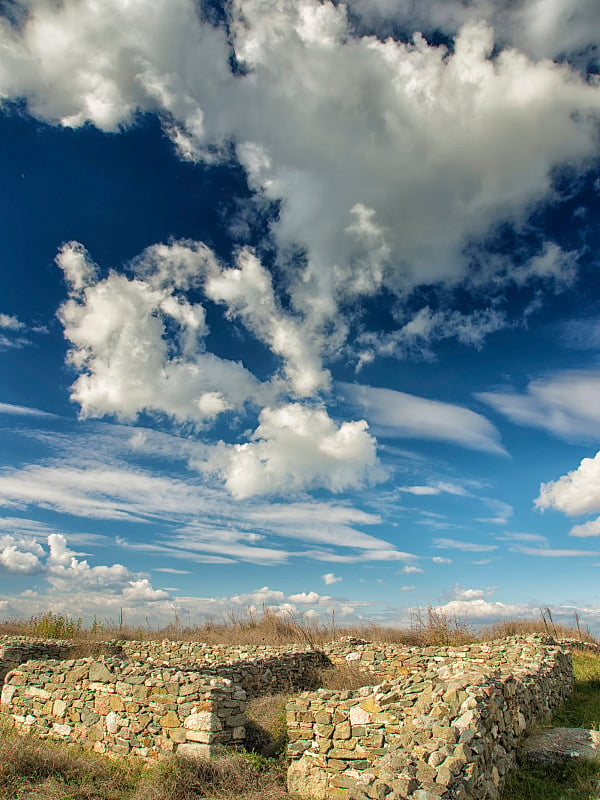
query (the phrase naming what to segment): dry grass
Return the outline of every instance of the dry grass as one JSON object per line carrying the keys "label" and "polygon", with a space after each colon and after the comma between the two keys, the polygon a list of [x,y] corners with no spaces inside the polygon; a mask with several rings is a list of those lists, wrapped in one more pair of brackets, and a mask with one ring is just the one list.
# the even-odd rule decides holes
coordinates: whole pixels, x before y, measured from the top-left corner
{"label": "dry grass", "polygon": [[0,634],[38,636],[45,638],[70,638],[88,650],[83,652],[91,655],[97,653],[92,644],[112,640],[156,640],[167,639],[229,645],[266,645],[277,646],[299,644],[313,650],[326,642],[343,636],[366,640],[413,646],[457,645],[481,640],[533,633],[548,633],[554,637],[596,641],[587,627],[582,628],[576,615],[575,625],[570,627],[554,623],[548,609],[541,609],[541,617],[537,620],[511,620],[499,622],[476,631],[466,619],[448,615],[433,606],[412,611],[410,626],[403,628],[366,624],[350,627],[337,627],[332,619],[324,622],[312,621],[290,615],[279,615],[265,608],[260,616],[252,613],[230,614],[218,622],[210,621],[198,626],[181,626],[178,619],[164,628],[140,627],[96,621],[87,629],[82,626],[80,621],[49,613],[31,619],[0,622]]}
{"label": "dry grass", "polygon": [[31,735],[21,737],[5,725],[0,728],[0,796],[1,800],[62,800],[121,800],[132,792],[140,773],[140,766],[130,764],[125,768],[98,756],[94,756],[78,748],[69,748],[64,745],[41,740]]}
{"label": "dry grass", "polygon": [[379,684],[382,680],[369,670],[354,663],[346,663],[344,664],[337,664],[330,668],[321,671],[318,683],[323,688],[335,691],[359,689],[364,686],[371,686]]}
{"label": "dry grass", "polygon": [[87,752],[76,746],[42,740],[29,736],[20,736],[4,725],[0,730],[0,800],[238,800],[241,796],[248,800],[292,800],[285,787],[285,765],[284,761],[246,754],[228,754],[210,761],[190,761],[173,758],[160,764],[148,765],[130,760],[108,759]]}
{"label": "dry grass", "polygon": [[503,638],[510,636],[523,635],[534,633],[548,634],[556,639],[571,639],[592,642],[597,641],[588,628],[571,627],[554,623],[550,624],[542,619],[538,620],[507,620],[487,626],[480,631],[480,638],[484,640]]}
{"label": "dry grass", "polygon": [[250,758],[233,754],[210,760],[197,760],[192,761],[172,759],[146,774],[139,783],[130,800],[205,800],[288,800],[292,800],[285,787],[285,764],[272,759]]}
{"label": "dry grass", "polygon": [[271,758],[283,755],[288,741],[286,723],[286,703],[294,696],[288,692],[254,698],[248,703],[245,713],[248,720],[246,727],[246,749],[262,756]]}

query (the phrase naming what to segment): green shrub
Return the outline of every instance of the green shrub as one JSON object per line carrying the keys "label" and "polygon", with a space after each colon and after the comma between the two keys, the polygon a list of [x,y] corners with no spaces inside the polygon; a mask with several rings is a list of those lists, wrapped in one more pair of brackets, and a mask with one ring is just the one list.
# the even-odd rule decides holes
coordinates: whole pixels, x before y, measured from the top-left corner
{"label": "green shrub", "polygon": [[80,633],[82,629],[82,618],[76,620],[68,617],[67,615],[54,614],[51,610],[39,616],[33,616],[30,620],[31,631],[33,635],[51,639],[69,639],[76,638]]}

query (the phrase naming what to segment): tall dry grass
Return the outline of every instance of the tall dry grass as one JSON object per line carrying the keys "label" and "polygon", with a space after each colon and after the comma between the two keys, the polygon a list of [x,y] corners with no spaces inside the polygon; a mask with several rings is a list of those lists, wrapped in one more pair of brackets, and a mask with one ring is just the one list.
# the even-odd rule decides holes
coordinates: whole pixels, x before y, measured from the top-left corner
{"label": "tall dry grass", "polygon": [[229,645],[263,645],[280,646],[292,644],[303,645],[308,649],[315,649],[326,642],[343,637],[411,646],[431,646],[458,645],[481,640],[533,633],[547,633],[554,637],[597,641],[588,628],[581,625],[576,614],[574,626],[556,625],[548,608],[541,609],[540,618],[528,620],[505,620],[477,629],[465,618],[449,615],[434,606],[413,610],[408,627],[396,627],[365,623],[357,626],[336,626],[334,619],[318,621],[292,615],[281,615],[265,608],[260,615],[249,612],[227,614],[218,621],[209,621],[199,626],[183,626],[177,617],[173,623],[161,628],[129,626],[120,621],[116,623],[95,621],[90,627],[84,627],[81,621],[50,612],[36,617],[0,622],[0,635],[22,635],[46,638],[66,638],[91,647],[94,642],[106,642],[112,640],[156,640],[167,639]]}

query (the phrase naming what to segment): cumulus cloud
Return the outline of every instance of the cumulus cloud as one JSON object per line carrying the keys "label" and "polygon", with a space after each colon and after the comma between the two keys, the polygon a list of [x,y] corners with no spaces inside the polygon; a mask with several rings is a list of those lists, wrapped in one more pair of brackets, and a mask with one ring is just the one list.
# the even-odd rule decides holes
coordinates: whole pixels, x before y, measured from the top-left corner
{"label": "cumulus cloud", "polygon": [[449,564],[453,563],[451,559],[444,557],[436,556],[432,558],[433,563],[440,564]]}
{"label": "cumulus cloud", "polygon": [[[229,8],[229,33],[208,23],[192,0],[125,3],[119,0],[49,3],[45,0],[27,0],[20,26],[0,21],[0,98],[26,98],[30,112],[45,121],[75,127],[89,121],[106,131],[131,122],[137,110],[157,112],[182,158],[212,160],[229,157],[231,146],[260,196],[280,203],[280,216],[271,224],[292,309],[301,315],[310,335],[283,347],[277,331],[297,326],[273,304],[274,321],[265,327],[243,302],[234,312],[252,318],[255,332],[283,354],[289,375],[301,392],[327,379],[313,346],[327,330],[343,340],[348,324],[340,310],[359,296],[377,294],[383,287],[401,297],[418,284],[457,285],[468,273],[467,245],[482,240],[499,222],[523,222],[536,202],[549,197],[554,170],[564,163],[583,168],[598,151],[595,117],[600,107],[600,88],[567,65],[544,60],[532,41],[551,40],[567,19],[569,28],[589,37],[593,0],[572,9],[573,0],[541,0],[522,3],[514,25],[505,25],[486,0],[454,12],[455,47],[433,46],[417,33],[411,43],[352,33],[345,5],[315,0],[233,0]],[[485,333],[504,323],[493,306],[471,319],[448,316],[425,327],[453,327],[458,338],[477,344]],[[571,269],[553,242],[549,244],[528,271],[554,283]],[[304,249],[307,263],[301,268],[286,254]],[[493,31],[486,19],[502,33],[500,51],[495,53]],[[244,74],[231,73],[231,46]],[[530,54],[501,45],[512,38]],[[70,252],[70,268],[77,272],[77,252]],[[296,374],[299,364],[310,367],[302,377]],[[439,11],[440,2],[422,5]]]}
{"label": "cumulus cloud", "polygon": [[[134,419],[141,411],[160,412],[180,421],[206,422],[225,410],[241,408],[247,400],[258,403],[275,394],[273,388],[267,390],[240,363],[227,361],[205,351],[203,341],[207,331],[204,306],[189,302],[180,292],[192,286],[203,286],[209,299],[225,303],[230,314],[239,316],[247,327],[267,342],[275,354],[281,356],[292,393],[309,396],[328,385],[328,374],[322,369],[317,350],[308,346],[303,327],[286,315],[275,300],[270,275],[248,249],[239,253],[237,269],[221,269],[211,251],[200,242],[183,242],[152,246],[131,263],[135,279],[113,273],[101,281],[85,250],[73,241],[62,248],[56,259],[71,287],[71,297],[58,312],[71,347],[69,359],[80,373],[72,388],[72,398],[80,404],[84,417],[113,413],[122,419]],[[334,491],[356,487],[384,476],[376,460],[375,445],[364,421],[342,423],[338,428],[323,407],[290,403],[276,408],[264,407],[251,441],[236,445],[221,444],[202,468],[219,472],[233,495],[238,498],[290,490],[297,491],[321,485]],[[167,325],[177,330],[175,342],[167,340]]]}
{"label": "cumulus cloud", "polygon": [[207,296],[214,301],[225,303],[230,315],[240,317],[248,329],[269,345],[273,353],[283,358],[285,371],[294,392],[300,397],[311,396],[319,389],[328,389],[331,375],[323,369],[319,352],[323,347],[323,342],[310,342],[310,332],[297,320],[285,313],[275,297],[270,274],[250,250],[244,248],[237,258],[237,268],[224,270],[219,274],[208,277],[205,288]]}
{"label": "cumulus cloud", "polygon": [[596,536],[600,536],[600,517],[582,524],[573,526],[569,532],[570,537],[571,536],[583,538]]}
{"label": "cumulus cloud", "polygon": [[0,329],[3,329],[11,331],[16,331],[23,330],[26,326],[16,316],[3,313],[0,313]]}
{"label": "cumulus cloud", "polygon": [[509,390],[477,393],[476,397],[516,424],[538,428],[566,439],[582,439],[597,438],[600,433],[600,406],[596,400],[600,391],[600,372],[596,370],[574,370],[556,373],[548,377],[535,379],[529,383],[525,392],[520,393]]}
{"label": "cumulus cloud", "polygon": [[[339,385],[345,397],[355,406],[360,407],[377,434],[382,436],[430,439],[445,441],[473,449],[480,450],[502,455],[506,455],[497,430],[485,417],[467,408],[388,389],[378,388],[365,385],[343,383]],[[452,484],[443,484],[441,491],[448,491]]]}
{"label": "cumulus cloud", "polygon": [[485,20],[495,28],[502,43],[513,45],[538,58],[578,57],[587,52],[589,57],[593,56],[600,34],[600,28],[594,0],[515,0],[511,2],[496,2],[492,0],[471,0],[468,4],[458,0],[419,0],[418,4],[410,0],[348,0],[348,6],[366,22],[383,32],[391,30],[390,24],[399,25],[410,31],[421,30],[430,33],[441,30],[451,35],[467,22]]}
{"label": "cumulus cloud", "polygon": [[425,571],[420,568],[413,565],[405,565],[400,571],[399,569],[399,574],[413,574],[422,573]]}
{"label": "cumulus cloud", "polygon": [[327,585],[332,585],[343,580],[341,577],[337,577],[334,573],[327,573],[322,576],[323,581]]}
{"label": "cumulus cloud", "polygon": [[45,553],[38,543],[26,538],[7,534],[0,537],[0,570],[10,574],[19,574],[26,575],[35,574],[42,571],[42,564],[39,557]]}
{"label": "cumulus cloud", "polygon": [[206,465],[198,465],[206,470],[216,469],[223,475],[227,489],[237,498],[291,491],[296,492],[321,485],[335,492],[350,488],[356,488],[381,477],[383,473],[377,462],[375,440],[367,431],[369,425],[363,420],[356,422],[344,422],[338,427],[323,407],[312,407],[296,403],[274,408],[264,408],[260,414],[259,424],[248,443],[228,446],[223,444]]}
{"label": "cumulus cloud", "polygon": [[86,559],[81,560],[68,546],[66,537],[61,534],[52,533],[47,538],[48,552],[33,538],[18,537],[8,534],[0,537],[0,571],[8,574],[19,575],[41,574],[49,584],[51,594],[78,596],[78,609],[81,598],[103,597],[108,602],[115,599],[136,605],[170,599],[167,592],[153,589],[149,580],[131,571],[121,564],[91,566]]}
{"label": "cumulus cloud", "polygon": [[[78,403],[84,416],[115,414],[119,419],[132,420],[142,411],[162,413],[179,421],[204,422],[231,408],[239,408],[248,400],[259,395],[259,383],[240,363],[223,359],[204,350],[203,339],[207,332],[204,307],[197,303],[190,303],[178,290],[187,288],[194,279],[216,268],[213,255],[202,243],[190,242],[152,246],[132,264],[140,276],[132,279],[112,272],[105,280],[96,280],[96,271],[82,246],[72,242],[61,248],[56,260],[71,286],[71,298],[58,310],[65,337],[72,344],[68,359],[80,374],[73,385],[71,398]],[[167,339],[167,326],[176,329],[176,335]]]}
{"label": "cumulus cloud", "polygon": [[536,507],[542,510],[549,509],[555,509],[570,515],[586,514],[600,511],[600,451],[592,458],[584,458],[577,468],[556,480],[541,484],[539,494],[535,501]]}
{"label": "cumulus cloud", "polygon": [[117,591],[121,592],[128,587],[133,577],[127,568],[120,564],[90,567],[87,560],[79,560],[74,552],[69,549],[66,538],[60,534],[51,534],[48,538],[49,554],[46,562],[47,578],[51,585],[60,590],[105,591],[112,592]]}

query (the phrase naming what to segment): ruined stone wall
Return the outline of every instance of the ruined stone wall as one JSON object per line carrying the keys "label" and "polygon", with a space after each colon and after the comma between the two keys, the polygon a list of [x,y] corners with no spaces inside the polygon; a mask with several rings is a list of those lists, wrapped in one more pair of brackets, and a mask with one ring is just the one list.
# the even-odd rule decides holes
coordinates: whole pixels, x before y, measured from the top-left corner
{"label": "ruined stone wall", "polygon": [[61,640],[47,640],[39,638],[20,636],[0,636],[0,684],[4,679],[7,673],[16,666],[29,660],[36,659],[55,659],[68,657],[73,646],[70,642]]}
{"label": "ruined stone wall", "polygon": [[0,711],[22,731],[32,731],[40,736],[80,743],[102,753],[110,752],[151,758],[175,751],[181,754],[211,755],[217,746],[243,744],[245,738],[244,711],[248,698],[272,692],[297,690],[314,684],[315,671],[330,663],[321,652],[284,653],[280,656],[217,666],[206,666],[204,662],[174,665],[146,662],[129,662],[115,658],[31,661],[16,667],[6,677],[0,701]]}
{"label": "ruined stone wall", "polygon": [[113,643],[126,658],[134,662],[201,670],[203,674],[227,678],[244,689],[249,699],[260,695],[288,691],[293,691],[314,686],[318,671],[332,665],[330,659],[320,650],[308,650],[300,645],[289,645],[277,647],[266,645],[243,646],[235,645],[215,645],[198,642],[181,642],[169,640],[153,641],[123,641]]}
{"label": "ruined stone wall", "polygon": [[[289,789],[307,798],[375,798],[379,800],[454,798],[477,800],[496,797],[503,777],[513,765],[516,746],[533,721],[553,711],[571,692],[573,681],[571,658],[566,651],[534,636],[455,648],[428,648],[419,652],[416,648],[395,648],[393,653],[395,677],[375,687],[365,687],[355,692],[329,692],[304,693],[287,705],[289,755],[293,758],[288,775]],[[380,661],[382,671],[389,671]]]}
{"label": "ruined stone wall", "polygon": [[229,680],[173,668],[149,668],[145,665],[129,664],[117,659],[89,659],[27,662],[7,675],[1,697],[1,711],[23,732],[30,731],[42,737],[77,742],[97,752],[153,758],[175,751],[181,754],[211,755],[217,745],[234,745],[243,743],[245,735],[243,711],[246,703],[246,692]]}
{"label": "ruined stone wall", "polygon": [[[496,797],[504,775],[513,764],[516,746],[533,721],[554,710],[571,691],[573,678],[570,654],[547,637],[537,635],[457,647],[419,648],[346,639],[324,645],[321,651],[307,651],[298,646],[218,646],[192,642],[113,642],[109,646],[123,652],[121,657],[31,661],[19,664],[7,674],[1,697],[0,712],[20,730],[84,745],[98,752],[154,758],[170,753],[211,756],[221,745],[242,745],[245,738],[245,708],[248,697],[312,686],[317,672],[332,663],[353,663],[373,674],[373,684],[352,692],[314,690],[301,694],[287,706],[291,790],[306,798],[346,797],[350,800],[434,800],[440,798],[479,800]],[[28,656],[67,655],[69,643],[11,638],[0,651],[9,653],[12,665]]]}

